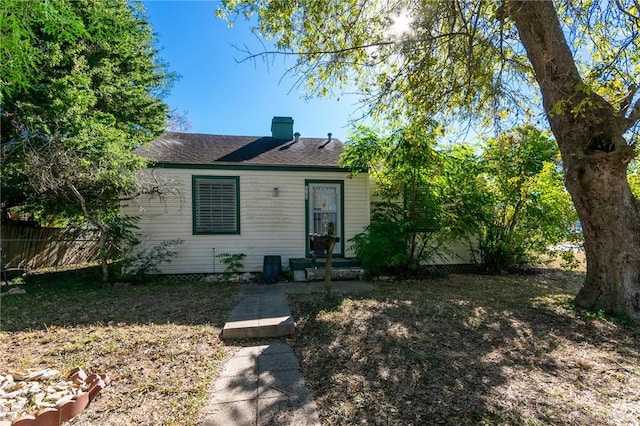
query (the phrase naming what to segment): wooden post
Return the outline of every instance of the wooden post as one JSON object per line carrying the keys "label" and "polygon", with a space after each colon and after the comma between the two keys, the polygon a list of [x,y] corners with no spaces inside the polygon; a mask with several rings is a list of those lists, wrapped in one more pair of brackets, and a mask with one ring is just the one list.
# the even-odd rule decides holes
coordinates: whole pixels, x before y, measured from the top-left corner
{"label": "wooden post", "polygon": [[329,296],[331,292],[332,264],[332,253],[336,244],[339,239],[335,237],[335,225],[332,221],[328,223],[327,244],[327,248],[325,270],[325,297]]}

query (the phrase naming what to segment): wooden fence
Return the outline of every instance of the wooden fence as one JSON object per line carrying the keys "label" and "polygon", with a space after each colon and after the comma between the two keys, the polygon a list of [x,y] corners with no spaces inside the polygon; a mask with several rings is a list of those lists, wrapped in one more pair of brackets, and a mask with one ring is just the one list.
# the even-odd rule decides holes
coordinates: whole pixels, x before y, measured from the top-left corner
{"label": "wooden fence", "polygon": [[18,268],[28,270],[90,263],[98,260],[99,246],[96,236],[88,232],[62,228],[50,228],[11,224],[11,225],[0,225],[0,245],[2,250],[3,264],[4,268]]}

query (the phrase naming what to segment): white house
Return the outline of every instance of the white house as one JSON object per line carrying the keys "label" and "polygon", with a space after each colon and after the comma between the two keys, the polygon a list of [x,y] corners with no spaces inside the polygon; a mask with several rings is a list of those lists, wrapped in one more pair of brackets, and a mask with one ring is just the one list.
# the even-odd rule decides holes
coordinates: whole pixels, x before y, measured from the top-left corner
{"label": "white house", "polygon": [[179,238],[183,240],[171,262],[160,266],[161,274],[222,273],[225,267],[217,255],[224,253],[243,253],[244,271],[257,272],[262,270],[265,256],[279,256],[285,268],[289,266],[291,258],[302,260],[310,257],[310,234],[326,234],[329,222],[333,222],[340,240],[334,251],[334,259],[353,257],[348,240],[368,226],[370,215],[370,192],[367,172],[350,179],[348,170],[340,166],[339,159],[344,149],[342,142],[332,138],[307,138],[293,133],[293,120],[288,117],[274,117],[271,128],[273,135],[266,137],[232,136],[168,132],[136,152],[151,160],[153,165],[146,171],[171,182],[177,193],[163,198],[149,197],[122,204],[122,214],[141,217],[138,223],[145,245],[153,246],[163,241]]}

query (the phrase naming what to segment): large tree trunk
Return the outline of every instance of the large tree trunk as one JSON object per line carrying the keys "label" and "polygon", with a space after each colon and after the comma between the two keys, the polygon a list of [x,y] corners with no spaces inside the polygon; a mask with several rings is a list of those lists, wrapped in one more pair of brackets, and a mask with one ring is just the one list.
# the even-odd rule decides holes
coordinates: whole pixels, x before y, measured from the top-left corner
{"label": "large tree trunk", "polygon": [[601,97],[586,89],[566,41],[553,5],[551,1],[508,1],[508,11],[516,26],[540,87],[547,116],[561,152],[567,189],[571,195],[583,228],[587,266],[586,282],[576,297],[576,305],[590,309],[624,313],[640,323],[640,211],[626,179],[628,162],[634,157],[634,149],[625,142],[623,134],[627,127],[623,116],[615,112],[612,106]]}

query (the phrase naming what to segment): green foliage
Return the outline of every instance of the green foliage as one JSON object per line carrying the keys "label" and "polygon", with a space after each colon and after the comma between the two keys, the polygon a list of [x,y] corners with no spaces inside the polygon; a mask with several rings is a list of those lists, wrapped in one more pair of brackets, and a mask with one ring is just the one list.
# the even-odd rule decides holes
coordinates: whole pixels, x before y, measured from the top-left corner
{"label": "green foliage", "polygon": [[158,60],[152,31],[140,4],[120,0],[97,2],[87,0],[52,2],[10,1],[2,3],[2,58],[16,58],[8,67],[2,67],[2,83],[1,146],[3,152],[1,177],[2,207],[25,206],[35,212],[75,221],[82,221],[104,233],[110,231],[106,221],[118,214],[120,197],[134,197],[143,191],[135,173],[146,166],[146,162],[131,151],[163,132],[168,112],[161,98],[174,78]]}
{"label": "green foliage", "polygon": [[[5,205],[31,204],[62,215],[83,214],[79,201],[71,186],[80,191],[89,210],[99,210],[108,205],[113,206],[119,195],[133,193],[138,189],[135,171],[145,166],[145,162],[130,151],[163,132],[167,110],[159,96],[171,81],[171,77],[156,60],[151,29],[138,8],[132,9],[124,2],[46,2],[51,5],[57,5],[81,24],[83,37],[70,41],[56,33],[41,32],[41,18],[26,21],[23,25],[30,24],[33,37],[31,41],[41,52],[37,69],[30,73],[29,84],[21,90],[3,93],[2,129],[2,146],[5,154],[2,173],[2,186]],[[16,2],[11,13],[19,13],[38,2]]]}
{"label": "green foliage", "polygon": [[577,219],[569,197],[563,187],[562,172],[557,159],[558,154],[554,141],[541,131],[531,126],[523,126],[486,142],[480,155],[471,146],[459,145],[438,151],[433,133],[422,133],[422,140],[409,132],[396,132],[388,138],[378,136],[373,130],[361,127],[350,141],[342,161],[357,170],[368,169],[376,179],[380,201],[374,203],[371,222],[364,232],[357,235],[351,240],[368,273],[375,275],[387,272],[413,271],[437,257],[451,254],[447,248],[451,241],[467,241],[472,252],[488,271],[497,272],[524,265],[536,259],[536,255],[548,252],[550,247],[562,242],[574,241],[580,236],[571,232]]}
{"label": "green foliage", "polygon": [[[504,32],[502,23],[495,18],[497,5],[491,2],[480,2],[473,6],[460,6],[454,2],[372,1],[350,0],[278,2],[254,0],[225,0],[216,14],[232,23],[239,16],[250,19],[256,23],[253,29],[258,36],[272,40],[278,52],[300,52],[295,67],[296,74],[306,75],[306,90],[313,95],[327,96],[336,87],[357,86],[363,98],[363,104],[371,107],[373,113],[403,111],[413,118],[430,116],[443,111],[442,106],[455,107],[466,105],[477,109],[491,106],[491,99],[484,92],[495,94],[501,88],[496,85],[497,67],[484,66],[488,63],[500,63],[501,57],[508,57],[505,68],[518,67],[522,56],[500,48],[491,35],[498,34],[513,35],[511,31]],[[402,34],[394,32],[394,22],[402,17],[413,20],[412,31]]]}
{"label": "green foliage", "polygon": [[150,247],[140,248],[139,242],[134,244],[123,258],[115,264],[116,268],[114,275],[114,280],[119,281],[126,281],[140,283],[145,281],[150,274],[155,274],[159,273],[158,265],[162,263],[170,263],[172,258],[178,253],[174,248],[184,243],[182,239],[164,240],[157,245]]}
{"label": "green foliage", "polygon": [[[409,117],[413,120],[426,117],[462,119],[477,117],[493,122],[497,118],[521,118],[521,113],[539,102],[533,70],[520,41],[520,36],[508,2],[481,2],[382,0],[301,0],[297,1],[223,0],[215,15],[234,25],[246,18],[257,37],[271,41],[274,51],[246,52],[250,59],[280,53],[297,55],[291,72],[300,77],[306,93],[312,96],[325,96],[341,89],[358,89],[365,111],[386,118]],[[596,93],[607,98],[617,108],[623,106],[630,89],[636,86],[640,63],[637,30],[640,18],[637,3],[632,0],[621,0],[604,7],[597,1],[561,2],[555,4],[558,19],[584,81],[577,88],[583,93]],[[544,2],[528,2],[525,6],[543,13]],[[547,109],[561,112],[567,104],[554,102]],[[396,24],[400,21],[407,23],[402,33]],[[573,114],[586,105],[580,104]]]}
{"label": "green foliage", "polygon": [[[121,258],[134,247],[138,246],[141,242],[138,236],[137,232],[139,228],[137,225],[139,217],[135,216],[122,216],[119,211],[107,210],[100,215],[100,220],[107,226],[107,244],[109,251],[109,255],[115,258]],[[82,222],[75,226],[82,226]]]}
{"label": "green foliage", "polygon": [[554,140],[533,126],[524,126],[485,142],[481,163],[487,183],[485,189],[489,194],[491,201],[480,222],[480,246],[485,267],[492,273],[524,265],[536,259],[536,254],[548,252],[549,247],[562,242],[575,241],[578,236],[571,232],[578,219],[569,196],[564,189],[557,149]]}
{"label": "green foliage", "polygon": [[477,250],[478,240],[483,224],[491,222],[493,216],[491,207],[495,201],[485,176],[484,166],[476,152],[476,148],[469,145],[459,144],[447,148],[443,152],[443,166],[440,172],[434,176],[443,205],[447,207],[443,209],[443,222],[446,226],[449,234],[453,240],[463,241],[467,243],[475,261],[479,263],[483,260]]}
{"label": "green foliage", "polygon": [[627,178],[632,192],[638,200],[640,197],[640,163],[636,158],[629,164]]}
{"label": "green foliage", "polygon": [[282,270],[282,276],[285,281],[290,282],[294,280],[294,272],[292,269],[286,268]]}
{"label": "green foliage", "polygon": [[351,240],[356,255],[361,261],[363,267],[368,275],[376,276],[386,273],[395,273],[409,269],[411,262],[408,249],[408,234],[403,209],[397,204],[389,202],[374,202],[371,220],[365,231],[354,236]]}
{"label": "green foliage", "polygon": [[225,270],[222,275],[223,280],[228,280],[234,275],[238,274],[243,270],[244,266],[242,262],[246,255],[243,253],[229,253],[227,252],[216,255],[216,257],[221,259],[221,261],[225,266]]}
{"label": "green foliage", "polygon": [[88,35],[82,22],[72,9],[72,5],[67,2],[33,1],[14,0],[4,0],[0,12],[0,61],[2,65],[0,69],[0,103],[4,102],[6,96],[13,95],[29,87],[43,62],[48,59],[57,60],[58,54],[47,55],[46,45],[41,45],[40,35],[45,34],[55,42],[65,42],[72,43],[79,39]]}
{"label": "green foliage", "polygon": [[362,126],[356,129],[356,133],[349,138],[342,162],[356,173],[361,170],[369,170],[376,180],[378,201],[374,202],[371,222],[364,232],[355,236],[351,241],[357,256],[362,259],[363,265],[369,274],[376,275],[385,272],[399,273],[418,270],[421,265],[444,253],[447,249],[443,244],[448,234],[443,222],[444,215],[434,178],[441,167],[442,157],[435,149],[436,144],[435,137],[440,128],[434,123],[430,123],[430,128],[412,124],[381,137],[372,129]]}

